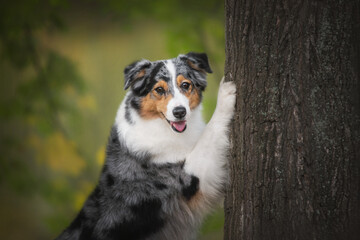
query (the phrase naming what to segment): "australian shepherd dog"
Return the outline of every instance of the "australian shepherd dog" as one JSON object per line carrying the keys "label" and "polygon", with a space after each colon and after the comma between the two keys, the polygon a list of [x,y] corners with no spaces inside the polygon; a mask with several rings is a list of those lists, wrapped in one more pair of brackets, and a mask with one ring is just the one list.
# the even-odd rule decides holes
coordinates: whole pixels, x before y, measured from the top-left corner
{"label": "australian shepherd dog", "polygon": [[190,52],[172,59],[156,61],[140,60],[125,68],[125,90],[129,89],[119,108],[109,138],[106,153],[106,160],[97,186],[85,203],[81,211],[70,225],[57,239],[86,240],[116,240],[155,239],[184,240],[195,239],[198,227],[206,214],[221,201],[227,180],[226,159],[228,143],[228,125],[232,118],[235,101],[235,85],[231,82],[220,82],[216,109],[209,123],[205,124],[201,115],[202,93],[207,86],[206,75],[212,72],[206,54]]}

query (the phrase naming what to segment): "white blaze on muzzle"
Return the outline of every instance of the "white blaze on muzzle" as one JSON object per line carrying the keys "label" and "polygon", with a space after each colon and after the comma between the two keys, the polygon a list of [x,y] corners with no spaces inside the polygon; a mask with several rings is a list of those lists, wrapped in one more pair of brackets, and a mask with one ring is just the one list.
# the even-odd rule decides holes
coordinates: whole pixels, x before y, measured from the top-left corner
{"label": "white blaze on muzzle", "polygon": [[[168,59],[168,61],[164,62],[170,74],[170,76],[174,91],[173,93],[173,97],[169,102],[167,106],[167,111],[165,114],[165,116],[174,130],[178,132],[182,132],[185,131],[186,127],[186,119],[188,119],[190,115],[190,111],[189,100],[185,95],[181,93],[177,85],[176,76],[176,69],[172,61]],[[185,108],[186,112],[185,116],[181,118],[179,118],[174,115],[174,111],[176,107],[181,107]]]}

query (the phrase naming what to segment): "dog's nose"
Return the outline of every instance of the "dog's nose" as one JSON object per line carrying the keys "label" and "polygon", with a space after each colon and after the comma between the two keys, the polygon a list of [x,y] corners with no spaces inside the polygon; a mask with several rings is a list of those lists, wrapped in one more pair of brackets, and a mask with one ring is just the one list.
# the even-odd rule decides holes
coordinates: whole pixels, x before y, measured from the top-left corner
{"label": "dog's nose", "polygon": [[181,119],[186,115],[186,111],[185,107],[179,106],[180,107],[175,107],[173,110],[173,114],[176,118]]}

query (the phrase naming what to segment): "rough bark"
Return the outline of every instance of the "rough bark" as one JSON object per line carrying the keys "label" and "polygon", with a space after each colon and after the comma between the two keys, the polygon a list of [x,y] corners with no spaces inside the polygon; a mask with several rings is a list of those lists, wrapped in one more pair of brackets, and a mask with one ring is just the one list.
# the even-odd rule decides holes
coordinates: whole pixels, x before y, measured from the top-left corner
{"label": "rough bark", "polygon": [[225,239],[359,239],[360,219],[360,163],[360,46],[360,1],[345,0],[323,1],[267,1],[226,0],[225,6],[226,18],[226,57],[225,76],[228,81],[235,81],[237,85],[238,95],[231,137],[230,185],[225,200]]}

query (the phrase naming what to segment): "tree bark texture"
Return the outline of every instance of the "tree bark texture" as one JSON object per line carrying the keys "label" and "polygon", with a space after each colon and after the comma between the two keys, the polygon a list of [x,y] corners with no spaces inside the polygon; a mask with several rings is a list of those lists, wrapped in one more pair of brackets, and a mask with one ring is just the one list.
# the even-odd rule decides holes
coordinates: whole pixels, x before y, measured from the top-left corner
{"label": "tree bark texture", "polygon": [[270,239],[360,239],[360,205],[359,201],[360,193],[360,117],[360,0],[308,1],[226,0],[225,6],[226,18],[226,59],[225,74],[226,80],[236,82],[237,88],[236,112],[232,126],[231,136],[230,185],[225,198],[225,240]]}

